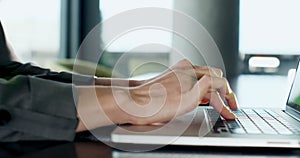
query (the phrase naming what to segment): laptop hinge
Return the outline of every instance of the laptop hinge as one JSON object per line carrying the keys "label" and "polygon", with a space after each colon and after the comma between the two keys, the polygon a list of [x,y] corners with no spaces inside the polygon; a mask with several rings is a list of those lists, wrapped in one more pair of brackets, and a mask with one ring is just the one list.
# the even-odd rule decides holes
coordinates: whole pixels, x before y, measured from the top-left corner
{"label": "laptop hinge", "polygon": [[285,110],[283,111],[290,116],[298,121],[300,121],[300,113],[294,109],[290,107],[287,106]]}

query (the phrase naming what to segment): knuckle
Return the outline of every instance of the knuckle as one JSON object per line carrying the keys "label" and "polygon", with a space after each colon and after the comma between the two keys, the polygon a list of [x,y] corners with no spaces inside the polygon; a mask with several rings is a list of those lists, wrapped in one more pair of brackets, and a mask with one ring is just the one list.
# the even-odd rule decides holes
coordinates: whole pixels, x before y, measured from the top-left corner
{"label": "knuckle", "polygon": [[211,76],[207,75],[204,75],[201,79],[203,85],[204,83],[205,87],[209,88],[208,89],[212,87],[213,82]]}
{"label": "knuckle", "polygon": [[205,75],[200,79],[206,82],[210,82],[211,81],[211,77],[209,75]]}
{"label": "knuckle", "polygon": [[183,59],[180,61],[184,64],[188,65],[192,65],[192,64],[189,60],[185,58],[186,59]]}
{"label": "knuckle", "polygon": [[215,76],[222,77],[223,75],[223,71],[221,69],[213,67],[208,67],[208,69],[210,72],[211,73],[215,75]]}
{"label": "knuckle", "polygon": [[214,70],[219,76],[223,76],[223,71],[222,70],[218,68],[214,68]]}

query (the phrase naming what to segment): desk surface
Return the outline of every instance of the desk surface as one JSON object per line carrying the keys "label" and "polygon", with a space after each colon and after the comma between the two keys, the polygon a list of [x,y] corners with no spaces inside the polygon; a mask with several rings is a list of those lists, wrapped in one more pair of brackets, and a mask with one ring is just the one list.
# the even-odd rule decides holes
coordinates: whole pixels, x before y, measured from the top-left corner
{"label": "desk surface", "polygon": [[[300,149],[291,149],[245,148],[231,148],[209,147],[193,147],[171,146],[167,146],[158,150],[149,152],[135,153],[118,151],[103,143],[102,142],[86,141],[94,138],[86,132],[77,136],[79,141],[71,142],[51,142],[47,141],[43,142],[30,142],[8,143],[0,143],[0,158],[25,156],[23,157],[35,157],[42,158],[50,157],[83,158],[90,157],[113,158],[127,158],[142,157],[147,158],[174,157],[178,158],[185,157],[213,157],[213,158],[220,157],[254,157],[252,158],[261,157],[300,157]],[[236,92],[242,107],[283,107],[286,99],[290,83],[290,79],[283,76],[249,76],[245,75],[234,79],[231,83]],[[113,127],[105,127],[105,129],[100,128],[96,130],[103,131],[103,141],[109,141],[110,135],[109,131],[113,130]]]}
{"label": "desk surface", "polygon": [[100,142],[76,142],[72,143],[62,142],[24,142],[20,143],[10,143],[0,144],[0,158],[12,158],[21,156],[27,158],[55,158],[59,157],[68,158],[136,158],[141,158],[139,157],[148,158],[163,158],[167,157],[186,158],[194,158],[198,157],[213,158],[225,158],[223,157],[238,158],[245,157],[250,158],[273,157],[299,157],[300,153],[300,149],[277,149],[245,148],[231,148],[209,147],[191,147],[169,146],[154,151],[148,152],[126,152],[115,150],[108,146]]}
{"label": "desk surface", "polygon": [[231,81],[231,85],[234,90],[235,91],[241,107],[258,108],[284,108],[289,92],[293,78],[293,75],[287,76],[260,75],[241,75]]}

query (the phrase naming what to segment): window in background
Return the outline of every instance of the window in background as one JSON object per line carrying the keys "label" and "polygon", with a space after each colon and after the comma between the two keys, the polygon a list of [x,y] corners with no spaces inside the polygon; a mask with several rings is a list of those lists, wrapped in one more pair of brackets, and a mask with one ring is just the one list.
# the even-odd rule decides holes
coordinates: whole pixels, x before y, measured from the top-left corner
{"label": "window in background", "polygon": [[240,49],[241,53],[250,54],[286,54],[288,55],[293,54],[300,55],[300,1],[298,0],[241,0],[240,3]]}
{"label": "window in background", "polygon": [[[121,74],[125,77],[130,77],[146,73],[155,73],[160,72],[166,69],[165,65],[169,65],[169,57],[172,46],[173,34],[172,32],[146,27],[148,28],[141,28],[133,30],[128,30],[129,32],[124,34],[120,37],[117,37],[113,42],[109,41],[108,34],[112,33],[115,26],[109,26],[105,21],[112,17],[122,13],[128,11],[135,9],[147,7],[155,7],[160,8],[173,9],[173,0],[99,0],[100,4],[100,9],[102,17],[102,38],[104,46],[106,47],[105,52],[101,59],[100,64],[105,65],[112,68]],[[164,22],[171,27],[173,26],[173,16],[171,13],[169,18],[167,18]],[[120,19],[120,22],[125,24],[130,23],[130,19]],[[122,63],[121,66],[116,65],[116,63]],[[139,14],[143,16],[143,13]]]}
{"label": "window in background", "polygon": [[8,40],[14,49],[17,55],[22,61],[27,62],[35,62],[41,65],[45,65],[49,59],[56,58],[58,55],[60,44],[60,29],[61,7],[61,0],[2,0],[0,3],[0,18],[5,29]]}
{"label": "window in background", "polygon": [[245,57],[244,61],[250,72],[277,72],[281,71],[287,73],[287,68],[283,68],[290,64],[288,60],[294,62],[289,66],[297,66],[295,61],[300,54],[300,20],[299,22],[300,14],[300,0],[240,0],[240,26],[239,49],[242,56]]}
{"label": "window in background", "polygon": [[[162,52],[169,52],[170,49],[172,45],[172,34],[173,33],[155,29],[151,29],[143,29],[132,31],[126,34],[119,38],[110,45],[107,49],[107,51],[112,52],[126,52],[128,51],[154,53],[157,52],[161,53]],[[104,22],[102,26],[104,33],[102,37],[105,45],[107,45],[109,42],[105,36],[105,32],[109,31],[113,31],[111,26],[107,26],[104,21],[106,20],[125,11],[126,11],[138,8],[149,7],[156,7],[160,8],[173,9],[173,0],[100,0],[100,8],[102,15],[102,19]],[[150,43],[155,43],[164,45],[164,47],[155,47],[147,49],[143,49],[143,47],[139,48],[138,47],[145,44],[149,44]],[[173,17],[171,15],[169,21],[171,27],[173,20],[172,22]],[[124,23],[129,22],[125,20],[127,19],[123,19]]]}

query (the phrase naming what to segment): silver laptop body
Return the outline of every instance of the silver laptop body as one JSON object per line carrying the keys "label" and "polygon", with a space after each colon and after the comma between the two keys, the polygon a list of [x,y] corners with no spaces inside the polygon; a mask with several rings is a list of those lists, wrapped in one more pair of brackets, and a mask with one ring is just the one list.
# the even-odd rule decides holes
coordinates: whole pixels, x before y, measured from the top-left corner
{"label": "silver laptop body", "polygon": [[299,63],[292,86],[289,93],[285,110],[279,109],[242,109],[236,112],[235,112],[239,119],[233,121],[231,120],[225,120],[221,117],[210,107],[199,107],[195,110],[185,115],[179,117],[165,124],[161,124],[144,126],[135,126],[131,125],[119,126],[112,132],[111,137],[112,141],[116,143],[142,144],[157,145],[180,145],[203,146],[212,146],[265,147],[300,148],[300,65]]}

